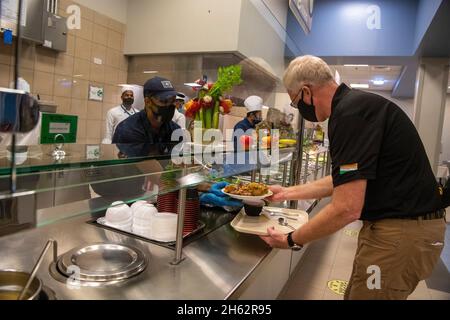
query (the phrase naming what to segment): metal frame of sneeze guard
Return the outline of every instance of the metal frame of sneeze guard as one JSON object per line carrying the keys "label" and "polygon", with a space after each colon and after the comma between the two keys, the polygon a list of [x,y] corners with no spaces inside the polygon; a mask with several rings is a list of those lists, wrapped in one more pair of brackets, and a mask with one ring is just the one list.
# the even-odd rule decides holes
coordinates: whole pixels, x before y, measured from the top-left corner
{"label": "metal frame of sneeze guard", "polygon": [[[173,265],[178,265],[185,259],[182,255],[183,243],[184,217],[185,219],[185,206],[187,194],[187,186],[185,185],[179,190],[178,199],[178,205],[177,212],[178,210],[177,228],[176,239],[174,260],[170,263]],[[182,177],[185,177],[187,173],[187,165],[183,163]]]}

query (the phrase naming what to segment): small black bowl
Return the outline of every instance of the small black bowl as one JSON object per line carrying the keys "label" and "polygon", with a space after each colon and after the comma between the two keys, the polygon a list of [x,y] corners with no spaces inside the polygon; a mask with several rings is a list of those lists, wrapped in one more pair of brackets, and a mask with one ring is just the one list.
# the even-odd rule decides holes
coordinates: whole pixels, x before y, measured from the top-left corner
{"label": "small black bowl", "polygon": [[244,206],[245,214],[252,217],[256,217],[260,215],[263,207],[264,207],[264,204],[260,205],[262,206],[256,205],[244,204]]}

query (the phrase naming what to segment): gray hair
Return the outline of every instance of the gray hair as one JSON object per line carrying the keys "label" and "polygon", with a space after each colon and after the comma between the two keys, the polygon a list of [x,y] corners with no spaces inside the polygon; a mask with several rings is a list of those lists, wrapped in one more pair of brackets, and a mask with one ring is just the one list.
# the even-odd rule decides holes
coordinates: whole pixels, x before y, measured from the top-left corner
{"label": "gray hair", "polygon": [[293,91],[299,90],[304,84],[316,85],[320,86],[330,82],[335,82],[332,71],[325,61],[317,57],[309,55],[304,56],[298,57],[291,62],[285,73],[283,80],[285,86],[288,90]]}

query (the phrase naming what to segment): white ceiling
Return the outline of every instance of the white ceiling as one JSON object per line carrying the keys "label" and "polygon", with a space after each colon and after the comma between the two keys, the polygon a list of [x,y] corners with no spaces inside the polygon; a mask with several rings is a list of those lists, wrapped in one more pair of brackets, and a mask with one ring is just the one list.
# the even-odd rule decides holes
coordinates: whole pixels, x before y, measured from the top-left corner
{"label": "white ceiling", "polygon": [[[337,70],[341,77],[341,81],[349,85],[352,84],[369,84],[369,90],[382,91],[392,91],[395,85],[401,74],[403,66],[357,66],[359,67],[351,66],[341,66],[336,65],[332,67],[333,71]],[[371,82],[375,80],[383,80],[386,82],[382,85],[375,85]]]}
{"label": "white ceiling", "polygon": [[[338,71],[341,77],[341,81],[349,85],[354,83],[357,84],[369,84],[369,90],[376,91],[392,91],[400,76],[402,71],[403,66],[362,66],[354,67],[339,65],[332,65],[333,72]],[[385,80],[385,85],[374,85],[372,81],[379,79]],[[450,87],[450,72],[449,73],[448,86]],[[449,87],[447,92],[450,93],[450,89]]]}

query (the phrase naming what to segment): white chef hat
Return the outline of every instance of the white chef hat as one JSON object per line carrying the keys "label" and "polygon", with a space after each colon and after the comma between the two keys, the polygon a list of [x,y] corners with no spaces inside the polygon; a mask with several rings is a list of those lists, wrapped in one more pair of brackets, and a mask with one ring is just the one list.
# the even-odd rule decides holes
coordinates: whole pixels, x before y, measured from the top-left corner
{"label": "white chef hat", "polygon": [[262,111],[263,104],[263,100],[261,97],[257,96],[249,96],[244,102],[244,104],[248,111],[248,113],[258,111]]}
{"label": "white chef hat", "polygon": [[[28,93],[32,92],[31,91],[30,85],[24,78],[20,77],[18,79],[18,85],[17,89],[20,90],[24,91]],[[14,88],[15,83],[13,82],[11,82],[10,87],[13,88]]]}
{"label": "white chef hat", "polygon": [[121,92],[122,96],[126,91],[132,91],[134,95],[134,88],[135,90],[134,86],[129,85],[125,85],[121,87]]}

